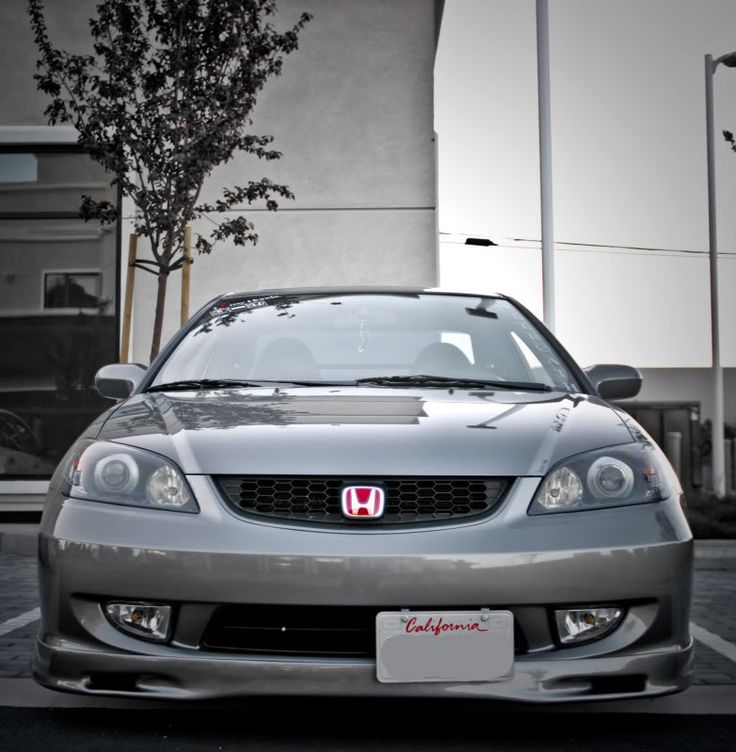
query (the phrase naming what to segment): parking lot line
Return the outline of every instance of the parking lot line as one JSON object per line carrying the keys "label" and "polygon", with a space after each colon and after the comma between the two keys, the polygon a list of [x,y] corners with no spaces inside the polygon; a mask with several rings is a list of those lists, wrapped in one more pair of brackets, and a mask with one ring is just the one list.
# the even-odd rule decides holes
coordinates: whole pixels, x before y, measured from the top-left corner
{"label": "parking lot line", "polygon": [[27,612],[23,613],[4,622],[0,623],[0,636],[7,634],[15,630],[25,626],[39,619],[40,617],[40,608],[38,607]]}
{"label": "parking lot line", "polygon": [[692,636],[697,640],[711,649],[735,663],[736,663],[736,645],[725,640],[719,636],[700,626],[690,621],[690,631]]}

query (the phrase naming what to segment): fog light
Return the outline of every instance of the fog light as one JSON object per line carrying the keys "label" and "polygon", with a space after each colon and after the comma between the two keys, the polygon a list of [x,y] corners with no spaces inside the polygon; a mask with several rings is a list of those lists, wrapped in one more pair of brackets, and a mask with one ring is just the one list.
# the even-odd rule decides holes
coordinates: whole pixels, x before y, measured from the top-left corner
{"label": "fog light", "polygon": [[584,642],[601,638],[616,628],[621,620],[623,613],[622,608],[612,607],[594,607],[592,608],[583,608],[556,610],[555,616],[560,642],[567,645]]}
{"label": "fog light", "polygon": [[170,636],[171,616],[171,606],[162,604],[140,603],[127,603],[111,602],[106,604],[105,609],[106,614],[112,623],[122,631],[140,638],[158,642],[166,642]]}

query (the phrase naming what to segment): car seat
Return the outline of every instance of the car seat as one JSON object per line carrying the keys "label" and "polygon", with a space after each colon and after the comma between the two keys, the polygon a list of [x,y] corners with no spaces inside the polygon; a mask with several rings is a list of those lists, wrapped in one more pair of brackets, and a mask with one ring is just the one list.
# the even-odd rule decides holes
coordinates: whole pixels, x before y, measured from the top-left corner
{"label": "car seat", "polygon": [[414,361],[413,372],[419,374],[464,378],[472,377],[472,365],[460,348],[449,343],[437,342],[427,346],[422,350]]}
{"label": "car seat", "polygon": [[263,348],[252,370],[251,378],[256,379],[294,381],[321,381],[321,375],[313,355],[307,346],[298,339],[290,337],[283,337],[272,341]]}

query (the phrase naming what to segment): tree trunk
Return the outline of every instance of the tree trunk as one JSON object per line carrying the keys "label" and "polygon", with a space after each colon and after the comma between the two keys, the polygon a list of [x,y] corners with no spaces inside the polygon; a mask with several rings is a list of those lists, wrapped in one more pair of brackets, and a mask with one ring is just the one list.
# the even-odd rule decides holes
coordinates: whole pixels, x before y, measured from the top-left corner
{"label": "tree trunk", "polygon": [[150,358],[151,363],[159,353],[162,332],[166,295],[168,276],[168,271],[159,270],[158,279],[157,295]]}

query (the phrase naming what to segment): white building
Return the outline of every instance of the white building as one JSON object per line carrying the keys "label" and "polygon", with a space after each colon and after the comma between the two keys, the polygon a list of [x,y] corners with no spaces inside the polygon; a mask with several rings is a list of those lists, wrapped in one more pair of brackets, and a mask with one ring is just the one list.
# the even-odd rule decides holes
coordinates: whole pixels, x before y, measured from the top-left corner
{"label": "white building", "polygon": [[[400,284],[433,286],[436,282],[436,185],[433,116],[433,67],[443,3],[437,0],[280,0],[277,22],[290,27],[304,10],[315,16],[302,33],[299,50],[286,58],[282,75],[266,84],[255,111],[253,132],[273,135],[282,160],[265,164],[239,155],[214,173],[206,188],[205,200],[216,198],[219,188],[264,175],[290,186],[297,196],[276,214],[257,209],[244,212],[255,224],[261,240],[255,248],[217,247],[210,256],[196,257],[192,269],[191,311],[221,292],[238,289],[339,284]],[[23,0],[5,0],[0,37],[0,349],[0,503],[3,509],[24,508],[40,499],[51,468],[75,436],[106,405],[90,386],[97,366],[117,359],[123,271],[131,222],[125,219],[109,230],[76,218],[81,192],[115,200],[100,169],[76,148],[74,132],[67,127],[48,128],[43,113],[46,103],[33,82],[36,54]],[[94,10],[94,0],[55,0],[47,3],[47,20],[55,46],[82,52],[88,35],[86,20]],[[133,317],[132,360],[146,363],[150,346],[155,278],[138,272]],[[178,277],[170,278],[164,340],[179,327]],[[131,217],[133,207],[123,202],[123,216]]]}

